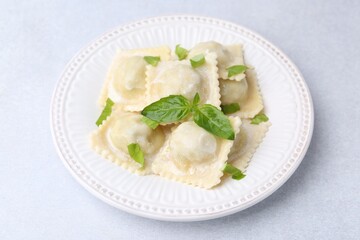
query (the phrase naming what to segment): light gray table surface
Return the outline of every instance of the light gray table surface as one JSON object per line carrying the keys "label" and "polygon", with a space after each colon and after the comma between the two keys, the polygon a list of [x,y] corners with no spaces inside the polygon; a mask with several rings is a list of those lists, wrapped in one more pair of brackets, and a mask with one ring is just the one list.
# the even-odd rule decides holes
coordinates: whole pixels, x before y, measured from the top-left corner
{"label": "light gray table surface", "polygon": [[[12,1],[0,0],[0,235],[1,239],[155,239],[360,239],[360,109],[360,1],[277,1],[196,0],[104,1]],[[53,145],[49,125],[49,109],[51,96],[58,78],[69,59],[83,46],[102,33],[118,25],[151,16],[178,14],[182,13],[210,16],[232,21],[258,32],[285,52],[295,63],[303,73],[312,94],[315,110],[315,127],[311,146],[298,170],[281,188],[265,200],[246,210],[230,216],[204,222],[182,223],[161,222],[134,216],[111,207],[91,195],[73,179],[60,160]]]}

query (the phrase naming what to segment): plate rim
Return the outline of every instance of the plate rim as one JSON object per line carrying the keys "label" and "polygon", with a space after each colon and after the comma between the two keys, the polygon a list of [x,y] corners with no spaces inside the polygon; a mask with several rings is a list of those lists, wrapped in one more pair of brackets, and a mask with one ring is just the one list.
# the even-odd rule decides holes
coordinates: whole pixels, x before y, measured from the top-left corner
{"label": "plate rim", "polygon": [[[75,179],[79,183],[94,196],[114,207],[129,213],[143,217],[159,220],[180,222],[209,220],[229,215],[246,209],[265,199],[282,186],[294,173],[302,161],[310,145],[313,133],[314,123],[314,111],[313,102],[310,91],[300,71],[290,58],[277,47],[259,34],[239,24],[216,18],[197,15],[168,15],[145,18],[116,26],[110,30],[103,33],[79,50],[68,62],[64,68],[54,88],[50,105],[50,126],[52,138],[57,152],[64,165]],[[227,29],[237,32],[240,30],[255,37],[260,41],[279,55],[286,63],[303,86],[303,94],[305,94],[308,100],[308,128],[301,152],[297,152],[298,155],[288,170],[273,184],[260,194],[256,195],[244,203],[238,203],[233,206],[223,210],[203,213],[193,214],[186,214],[177,215],[174,211],[163,215],[159,212],[145,211],[140,208],[123,204],[119,201],[116,201],[87,183],[80,174],[77,173],[70,165],[70,158],[64,154],[63,150],[58,141],[63,136],[56,134],[55,125],[55,109],[60,106],[55,105],[61,84],[63,84],[66,74],[72,65],[76,67],[76,61],[83,52],[91,50],[95,51],[103,45],[108,40],[120,33],[141,26],[145,26],[154,23],[168,21],[168,20],[183,21],[194,21],[198,23],[203,23],[220,26],[227,26]]]}

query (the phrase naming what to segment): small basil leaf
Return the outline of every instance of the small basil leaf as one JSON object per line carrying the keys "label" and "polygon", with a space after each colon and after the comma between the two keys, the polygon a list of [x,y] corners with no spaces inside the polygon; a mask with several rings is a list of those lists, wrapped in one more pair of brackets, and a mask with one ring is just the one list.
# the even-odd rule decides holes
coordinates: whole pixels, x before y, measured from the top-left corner
{"label": "small basil leaf", "polygon": [[257,125],[261,123],[262,122],[267,122],[269,119],[265,114],[261,113],[262,114],[258,114],[251,120],[251,124],[253,124]]}
{"label": "small basil leaf", "polygon": [[146,124],[152,129],[156,129],[158,127],[159,123],[155,121],[152,121],[154,120],[148,118],[144,116],[141,118],[141,121]]}
{"label": "small basil leaf", "polygon": [[128,145],[128,152],[132,159],[139,163],[142,166],[140,167],[144,167],[144,164],[145,162],[143,153],[139,144],[135,143],[133,143]]}
{"label": "small basil leaf", "polygon": [[196,93],[193,99],[193,104],[192,102],[193,106],[197,106],[199,104],[200,100],[200,98],[199,93]]}
{"label": "small basil leaf", "polygon": [[144,116],[150,119],[159,123],[171,123],[179,121],[187,117],[191,110],[191,105],[188,99],[180,95],[172,95],[163,98],[145,107],[141,113]]}
{"label": "small basil leaf", "polygon": [[239,169],[235,167],[228,163],[225,163],[222,170],[225,173],[227,173],[233,176],[231,177],[236,180],[239,180],[245,177],[246,175],[242,173],[243,172]]}
{"label": "small basil leaf", "polygon": [[234,140],[235,134],[233,129],[228,118],[218,109],[216,107],[209,104],[205,104],[195,109],[193,117],[196,124],[211,133],[222,138],[230,140]]}
{"label": "small basil leaf", "polygon": [[181,45],[179,44],[177,45],[176,46],[175,52],[178,57],[179,60],[182,60],[186,58],[188,54],[188,50],[179,46]]}
{"label": "small basil leaf", "polygon": [[204,64],[205,62],[205,58],[204,54],[201,54],[197,55],[190,59],[191,66],[194,68],[198,67]]}
{"label": "small basil leaf", "polygon": [[222,105],[220,106],[222,110],[223,113],[225,114],[229,114],[234,113],[240,110],[240,107],[238,103],[230,103],[232,104]]}
{"label": "small basil leaf", "polygon": [[156,67],[159,61],[160,61],[160,57],[158,56],[145,56],[144,59],[145,61],[155,67],[155,65]]}
{"label": "small basil leaf", "polygon": [[96,123],[97,126],[100,126],[105,119],[109,116],[111,115],[112,111],[112,107],[114,104],[114,103],[109,97],[106,101],[106,104],[101,114],[97,120]]}
{"label": "small basil leaf", "polygon": [[248,68],[247,66],[243,65],[236,65],[232,66],[225,69],[228,70],[228,77],[231,77],[238,74],[244,73]]}

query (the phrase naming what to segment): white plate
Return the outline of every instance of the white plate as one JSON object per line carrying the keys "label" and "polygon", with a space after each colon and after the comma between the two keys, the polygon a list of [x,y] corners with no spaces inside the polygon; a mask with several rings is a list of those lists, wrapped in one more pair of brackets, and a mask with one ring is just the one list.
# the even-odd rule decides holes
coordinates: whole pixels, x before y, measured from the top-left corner
{"label": "white plate", "polygon": [[[313,107],[311,97],[305,82],[296,66],[277,48],[260,36],[245,28],[232,23],[212,18],[193,16],[169,16],[148,19],[121,26],[103,35],[79,52],[68,64],[55,89],[51,106],[51,125],[54,142],[65,165],[78,182],[94,195],[111,205],[128,212],[145,217],[173,221],[191,221],[211,219],[235,213],[255,204],[268,196],[281,186],[295,171],[305,154],[311,139],[313,127]],[[228,179],[224,183],[212,190],[205,190],[170,181],[156,176],[141,177],[127,172],[116,165],[98,156],[89,146],[89,134],[96,128],[95,122],[101,111],[96,104],[107,69],[117,48],[136,48],[156,46],[164,44],[173,47],[179,43],[188,48],[199,42],[213,40],[226,44],[239,42],[244,44],[246,62],[255,67],[263,95],[266,113],[273,124],[263,142],[257,150],[247,170],[247,177],[239,182]]]}

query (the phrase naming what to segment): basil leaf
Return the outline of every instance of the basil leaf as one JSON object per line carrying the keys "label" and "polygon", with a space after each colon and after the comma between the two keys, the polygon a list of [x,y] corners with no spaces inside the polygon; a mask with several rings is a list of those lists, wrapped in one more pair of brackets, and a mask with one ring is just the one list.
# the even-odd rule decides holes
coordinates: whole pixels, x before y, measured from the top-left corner
{"label": "basil leaf", "polygon": [[248,68],[247,66],[243,65],[236,65],[232,66],[225,69],[228,70],[228,77],[231,77],[238,74],[244,73]]}
{"label": "basil leaf", "polygon": [[262,122],[267,122],[269,119],[265,114],[261,113],[262,114],[258,114],[251,120],[251,124],[253,124],[257,125],[261,123]]}
{"label": "basil leaf", "polygon": [[193,99],[193,104],[192,102],[193,106],[197,106],[199,104],[200,100],[200,98],[199,93],[196,93]]}
{"label": "basil leaf", "polygon": [[144,167],[144,164],[145,162],[143,153],[139,144],[135,143],[133,143],[128,145],[128,152],[132,159],[139,163],[142,166],[140,167]]}
{"label": "basil leaf", "polygon": [[156,67],[159,61],[160,61],[160,57],[158,56],[145,56],[144,59],[145,61],[155,67],[155,65]]}
{"label": "basil leaf", "polygon": [[195,109],[193,117],[195,123],[199,126],[211,133],[222,138],[230,140],[234,140],[235,134],[233,129],[228,118],[218,109],[216,107],[209,104],[205,104]]}
{"label": "basil leaf", "polygon": [[158,127],[159,123],[155,121],[152,121],[154,120],[148,118],[144,116],[141,118],[141,121],[146,124],[152,129],[156,129]]}
{"label": "basil leaf", "polygon": [[220,106],[222,110],[223,113],[225,114],[229,114],[234,113],[240,110],[240,107],[238,103],[233,103],[226,105],[222,105]]}
{"label": "basil leaf", "polygon": [[181,45],[179,43],[177,46],[176,44],[175,52],[178,57],[179,60],[182,60],[186,58],[188,54],[188,50],[179,46]]}
{"label": "basil leaf", "polygon": [[105,119],[109,116],[111,115],[112,111],[112,107],[114,104],[114,103],[109,97],[106,101],[106,104],[101,114],[97,120],[96,123],[97,126],[100,126]]}
{"label": "basil leaf", "polygon": [[187,117],[191,110],[191,105],[189,100],[184,97],[180,95],[172,95],[163,98],[147,106],[142,110],[141,114],[146,117],[150,119],[159,123],[171,123],[179,121]]}
{"label": "basil leaf", "polygon": [[204,54],[201,54],[197,55],[190,59],[191,66],[194,68],[198,67],[204,64],[205,63],[205,59]]}
{"label": "basil leaf", "polygon": [[239,169],[235,167],[228,163],[225,163],[222,170],[225,173],[227,173],[233,176],[231,177],[236,180],[239,180],[245,177],[246,175],[242,173],[243,172]]}

